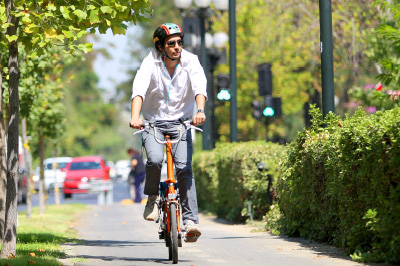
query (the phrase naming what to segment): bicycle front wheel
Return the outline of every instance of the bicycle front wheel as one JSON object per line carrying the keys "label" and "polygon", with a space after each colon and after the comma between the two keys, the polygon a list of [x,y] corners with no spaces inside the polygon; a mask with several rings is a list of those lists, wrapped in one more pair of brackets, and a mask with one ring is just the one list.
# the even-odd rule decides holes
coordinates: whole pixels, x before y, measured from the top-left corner
{"label": "bicycle front wheel", "polygon": [[177,214],[176,205],[171,203],[170,208],[170,220],[171,230],[170,234],[171,238],[171,244],[169,248],[170,255],[170,259],[172,256],[172,260],[173,264],[178,264],[178,235]]}

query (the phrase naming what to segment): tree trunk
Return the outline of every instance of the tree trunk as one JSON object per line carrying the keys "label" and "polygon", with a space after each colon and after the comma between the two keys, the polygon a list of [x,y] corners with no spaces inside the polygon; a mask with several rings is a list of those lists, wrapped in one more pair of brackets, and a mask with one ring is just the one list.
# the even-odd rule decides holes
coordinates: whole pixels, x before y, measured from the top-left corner
{"label": "tree trunk", "polygon": [[26,146],[27,142],[26,127],[26,118],[22,118],[22,137],[24,145],[23,147],[24,167],[24,171],[28,174],[27,189],[26,203],[27,207],[27,217],[31,219],[32,203],[32,189],[31,171],[30,154],[27,147]]}
{"label": "tree trunk", "polygon": [[39,214],[43,214],[45,210],[45,189],[46,191],[45,185],[44,178],[45,180],[44,173],[44,137],[42,129],[40,129],[39,138],[39,147],[40,169],[39,189]]}
{"label": "tree trunk", "polygon": [[[14,41],[9,44],[9,57],[8,61],[9,73],[9,94],[10,116],[7,135],[7,186],[6,203],[5,226],[5,231],[2,243],[1,258],[7,258],[16,256],[17,215],[17,185],[18,181],[19,151],[19,99],[18,86],[19,80],[18,57],[18,46],[16,41]],[[7,22],[12,23],[12,25],[7,28],[7,34],[11,36],[16,34],[18,22],[15,17],[11,15],[11,11],[14,11],[13,0],[7,0],[5,1],[7,12]]]}
{"label": "tree trunk", "polygon": [[[2,75],[2,68],[0,68],[0,242],[3,238],[5,226],[5,213],[6,191],[7,177],[6,162],[5,129],[3,109],[3,98]],[[1,60],[1,54],[0,56],[0,62]]]}

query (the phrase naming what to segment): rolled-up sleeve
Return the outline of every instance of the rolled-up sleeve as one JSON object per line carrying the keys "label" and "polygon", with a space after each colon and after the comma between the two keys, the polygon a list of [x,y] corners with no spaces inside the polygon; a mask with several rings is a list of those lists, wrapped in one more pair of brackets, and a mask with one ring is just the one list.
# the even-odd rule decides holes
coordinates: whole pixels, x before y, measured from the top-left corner
{"label": "rolled-up sleeve", "polygon": [[141,65],[139,70],[137,72],[133,82],[131,100],[137,96],[141,96],[144,102],[147,89],[149,88],[149,84],[150,84],[153,71],[152,65],[153,65],[152,59],[148,55],[143,61]]}
{"label": "rolled-up sleeve", "polygon": [[205,75],[204,70],[200,63],[197,56],[194,56],[192,59],[190,73],[189,72],[191,83],[192,89],[195,97],[199,94],[204,95],[207,101],[207,80]]}

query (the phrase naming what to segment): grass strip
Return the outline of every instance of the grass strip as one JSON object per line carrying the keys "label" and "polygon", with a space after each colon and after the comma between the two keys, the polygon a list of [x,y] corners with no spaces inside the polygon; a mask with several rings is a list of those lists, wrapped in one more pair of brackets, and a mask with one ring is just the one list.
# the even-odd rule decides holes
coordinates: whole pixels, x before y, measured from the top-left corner
{"label": "grass strip", "polygon": [[35,265],[58,266],[63,265],[56,259],[66,257],[66,254],[61,247],[61,243],[73,242],[78,243],[77,232],[73,227],[79,215],[87,209],[87,205],[76,203],[78,204],[49,205],[44,213],[40,216],[38,207],[32,208],[32,216],[29,220],[26,215],[26,211],[19,212],[18,216],[17,239],[17,254],[16,258],[10,259],[0,259],[0,265],[18,266],[23,265]]}

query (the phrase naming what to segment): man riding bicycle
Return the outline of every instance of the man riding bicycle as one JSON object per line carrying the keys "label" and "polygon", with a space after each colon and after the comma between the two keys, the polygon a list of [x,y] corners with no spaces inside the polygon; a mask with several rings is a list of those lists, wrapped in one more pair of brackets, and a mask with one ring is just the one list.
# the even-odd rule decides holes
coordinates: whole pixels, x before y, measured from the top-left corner
{"label": "man riding bicycle", "polygon": [[[153,36],[156,51],[152,51],[143,61],[135,77],[133,84],[131,102],[131,115],[130,126],[138,129],[142,128],[143,122],[139,115],[141,110],[145,120],[155,120],[156,127],[160,129],[157,134],[163,135],[178,136],[183,132],[185,132],[180,141],[172,146],[182,209],[183,222],[186,233],[201,235],[199,227],[197,199],[194,176],[192,170],[192,145],[191,130],[183,131],[181,120],[192,120],[193,125],[203,124],[205,120],[204,108],[207,97],[206,85],[207,81],[202,67],[197,56],[182,49],[184,33],[180,27],[173,23],[165,23],[156,29]],[[144,212],[144,219],[151,221],[157,220],[158,215],[157,201],[162,164],[164,156],[164,146],[156,142],[152,132],[146,131],[142,134],[143,144],[147,152],[146,177],[144,192],[149,197]],[[197,106],[196,113],[193,117],[194,102]]]}

